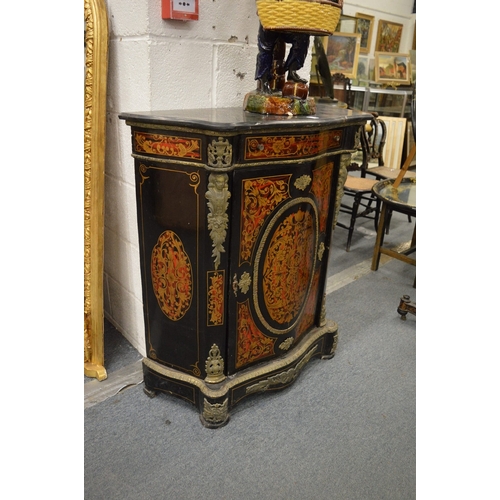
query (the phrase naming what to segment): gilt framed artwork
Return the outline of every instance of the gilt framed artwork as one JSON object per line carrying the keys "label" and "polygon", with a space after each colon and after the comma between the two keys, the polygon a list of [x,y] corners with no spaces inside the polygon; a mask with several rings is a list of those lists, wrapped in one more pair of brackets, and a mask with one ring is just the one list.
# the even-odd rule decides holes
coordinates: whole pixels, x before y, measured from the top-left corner
{"label": "gilt framed artwork", "polygon": [[331,74],[337,73],[341,73],[350,78],[356,78],[361,36],[359,33],[335,33],[323,39],[329,67]]}
{"label": "gilt framed artwork", "polygon": [[410,55],[408,54],[385,52],[375,52],[375,82],[380,83],[410,84],[411,66]]}
{"label": "gilt framed artwork", "polygon": [[379,20],[377,38],[375,50],[381,52],[391,52],[398,53],[400,45],[403,27],[402,24],[392,22],[384,20]]}
{"label": "gilt framed artwork", "polygon": [[410,50],[409,52],[410,56],[411,68],[411,81],[412,83],[416,83],[416,50]]}
{"label": "gilt framed artwork", "polygon": [[335,32],[348,33],[357,33],[356,28],[357,20],[355,16],[349,16],[342,14],[341,15]]}
{"label": "gilt framed artwork", "polygon": [[360,13],[356,13],[356,32],[360,33],[361,37],[360,44],[360,54],[368,54],[370,51],[372,35],[374,20],[374,16],[372,16]]}
{"label": "gilt framed artwork", "polygon": [[369,74],[370,65],[368,56],[362,56],[360,55],[358,59],[357,74],[356,78],[357,78],[359,84],[363,85],[367,85],[370,79]]}

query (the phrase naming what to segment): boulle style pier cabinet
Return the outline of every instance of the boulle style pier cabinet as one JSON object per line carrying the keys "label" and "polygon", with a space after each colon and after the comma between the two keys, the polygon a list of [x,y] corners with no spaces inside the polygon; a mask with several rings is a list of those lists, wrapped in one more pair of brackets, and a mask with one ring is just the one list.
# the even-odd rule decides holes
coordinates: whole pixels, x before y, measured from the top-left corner
{"label": "boulle style pier cabinet", "polygon": [[135,175],[147,357],[143,361],[145,392],[152,396],[159,391],[175,395],[193,403],[199,410],[202,423],[209,428],[227,424],[231,408],[244,398],[255,393],[286,387],[294,381],[306,363],[314,357],[329,358],[335,354],[338,325],[325,317],[324,294],[330,243],[351,153],[359,145],[360,129],[366,121],[368,114],[319,103],[314,116],[274,116],[251,113],[238,108],[228,108],[127,113],[120,115],[131,128]]}

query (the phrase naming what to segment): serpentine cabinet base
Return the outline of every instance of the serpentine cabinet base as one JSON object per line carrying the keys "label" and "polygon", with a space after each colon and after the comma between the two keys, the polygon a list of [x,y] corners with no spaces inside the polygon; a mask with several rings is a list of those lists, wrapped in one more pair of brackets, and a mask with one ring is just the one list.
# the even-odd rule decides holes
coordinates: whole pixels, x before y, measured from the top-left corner
{"label": "serpentine cabinet base", "polygon": [[307,334],[298,348],[278,359],[244,370],[226,378],[222,383],[211,384],[192,376],[186,375],[146,358],[143,361],[145,391],[150,397],[154,397],[160,391],[179,396],[189,401],[198,407],[201,421],[206,427],[213,428],[225,425],[229,420],[229,410],[245,397],[262,391],[281,389],[293,383],[304,366],[314,357],[320,357],[324,359],[330,359],[334,354],[337,342],[337,325],[329,320],[326,325]]}
{"label": "serpentine cabinet base", "polygon": [[219,427],[227,423],[231,408],[246,397],[259,392],[284,388],[294,382],[303,367],[314,357],[328,358],[333,357],[337,343],[337,324],[325,317],[324,294],[330,244],[351,154],[359,145],[359,133],[369,114],[318,104],[317,115],[289,117],[263,116],[235,108],[164,111],[124,114],[120,116],[131,128],[135,176],[147,358],[143,360],[145,392],[151,396],[160,391],[185,399],[197,407],[203,424],[208,427]]}

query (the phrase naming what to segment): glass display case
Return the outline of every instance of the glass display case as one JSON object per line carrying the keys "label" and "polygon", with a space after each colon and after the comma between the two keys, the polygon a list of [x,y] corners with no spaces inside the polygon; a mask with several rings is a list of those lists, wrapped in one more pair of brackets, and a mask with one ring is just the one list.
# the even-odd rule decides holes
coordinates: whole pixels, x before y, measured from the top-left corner
{"label": "glass display case", "polygon": [[411,88],[400,89],[388,88],[378,88],[370,87],[352,86],[353,98],[353,108],[368,112],[376,112],[382,116],[390,116],[411,118],[411,102],[413,93]]}

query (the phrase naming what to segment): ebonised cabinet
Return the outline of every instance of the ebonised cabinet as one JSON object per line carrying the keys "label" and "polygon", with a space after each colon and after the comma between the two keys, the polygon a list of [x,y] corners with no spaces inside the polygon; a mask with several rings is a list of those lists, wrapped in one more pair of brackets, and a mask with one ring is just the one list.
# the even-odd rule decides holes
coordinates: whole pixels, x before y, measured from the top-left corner
{"label": "ebonised cabinet", "polygon": [[162,391],[185,399],[197,406],[203,424],[209,427],[219,427],[228,421],[230,409],[245,397],[258,392],[283,388],[294,381],[305,364],[314,357],[332,358],[337,344],[337,323],[325,318],[324,293],[330,243],[351,153],[359,146],[359,132],[369,115],[329,105],[318,105],[317,115],[298,117],[259,115],[236,108],[229,108],[125,113],[120,116],[131,128],[135,175],[147,357],[143,361],[145,390],[150,396]]}

